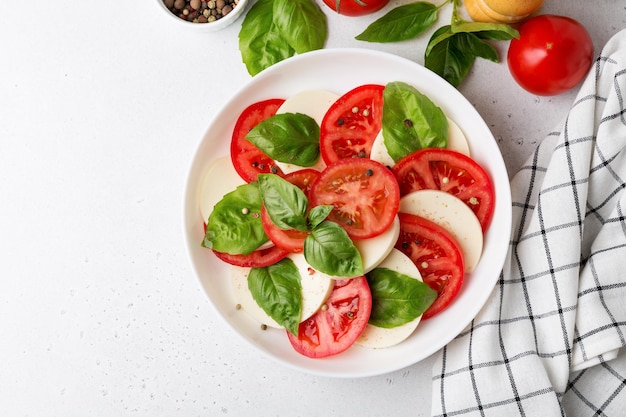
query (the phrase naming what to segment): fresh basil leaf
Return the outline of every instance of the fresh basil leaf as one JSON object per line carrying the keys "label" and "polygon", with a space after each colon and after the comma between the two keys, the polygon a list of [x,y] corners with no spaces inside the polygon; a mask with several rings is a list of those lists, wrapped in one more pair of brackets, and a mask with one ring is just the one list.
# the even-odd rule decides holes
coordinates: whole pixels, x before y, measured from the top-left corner
{"label": "fresh basil leaf", "polygon": [[308,263],[314,268],[322,272],[332,276],[345,277],[354,277],[364,275],[363,262],[360,253],[353,243],[344,229],[336,223],[329,221],[324,221],[316,226],[306,238],[304,244],[304,256]]}
{"label": "fresh basil leaf", "polygon": [[302,292],[301,277],[298,269],[292,260],[287,257],[280,261],[267,267],[251,269],[247,280],[249,289],[254,300],[267,314],[279,324],[285,327],[288,331],[297,336],[302,313]]}
{"label": "fresh basil leaf", "polygon": [[371,23],[363,32],[355,37],[355,39],[364,41],[384,43],[401,41],[414,38],[430,27],[436,22],[438,14],[438,7],[428,2],[415,2],[396,7],[380,18]]}
{"label": "fresh basil leaf", "polygon": [[493,40],[509,40],[515,38],[519,38],[519,32],[511,26],[506,24],[468,21],[464,20],[459,14],[457,10],[457,3],[454,3],[451,22],[452,20],[451,30],[453,33],[464,32],[470,32],[482,39]]}
{"label": "fresh basil leaf", "polygon": [[273,0],[273,22],[280,31],[281,35],[296,52],[300,54],[311,51],[323,48],[326,42],[327,36],[327,23],[326,16],[317,3],[313,0]]}
{"label": "fresh basil leaf", "polygon": [[453,33],[458,33],[462,32],[473,33],[481,39],[494,40],[498,41],[501,40],[510,40],[514,38],[519,38],[519,32],[512,27],[506,24],[501,24],[477,22],[461,22],[463,23],[454,24],[450,27]]}
{"label": "fresh basil leaf", "polygon": [[451,29],[451,25],[445,25],[436,30],[431,36],[429,41],[425,50],[425,56],[428,56],[432,50],[435,46],[453,36],[454,34]]}
{"label": "fresh basil leaf", "polygon": [[273,0],[260,0],[254,3],[245,16],[239,34],[239,47],[242,59],[249,74],[253,76],[270,66],[294,55],[296,51],[290,45],[288,41],[284,39],[279,28],[273,21]]}
{"label": "fresh basil leaf", "polygon": [[315,120],[309,116],[301,113],[281,113],[268,118],[260,122],[244,137],[270,157],[275,160],[304,167],[313,166],[320,158],[320,128]]}
{"label": "fresh basil leaf", "polygon": [[382,126],[384,142],[389,154],[396,162],[416,150],[431,147],[446,147],[447,143],[448,123],[446,116],[442,110],[437,106],[425,95],[412,86],[403,82],[392,82],[386,85],[383,94],[383,113]]}
{"label": "fresh basil leaf", "polygon": [[281,229],[285,230],[294,229],[302,231],[308,231],[306,216],[308,201],[306,196],[301,189],[275,174],[258,174],[258,181],[263,203],[272,222]]}
{"label": "fresh basil leaf", "polygon": [[482,40],[473,33],[460,32],[454,34],[439,42],[430,50],[430,54],[425,57],[425,66],[441,76],[454,86],[457,87],[467,75],[477,56],[497,63],[499,59],[497,52],[494,47]]}
{"label": "fresh basil leaf", "polygon": [[262,201],[257,182],[240,185],[233,191],[225,195],[215,206],[208,219],[206,231],[202,246],[221,252],[232,254],[249,254],[268,240],[263,228],[260,215]]}
{"label": "fresh basil leaf", "polygon": [[412,321],[424,313],[437,297],[437,292],[421,281],[408,276],[386,268],[376,268],[366,274],[372,294],[372,308],[369,323],[377,327],[388,328],[397,327]]}
{"label": "fresh basil leaf", "polygon": [[311,230],[315,228],[326,219],[334,207],[331,205],[322,205],[320,206],[316,206],[311,209],[308,216],[308,220],[309,226]]}

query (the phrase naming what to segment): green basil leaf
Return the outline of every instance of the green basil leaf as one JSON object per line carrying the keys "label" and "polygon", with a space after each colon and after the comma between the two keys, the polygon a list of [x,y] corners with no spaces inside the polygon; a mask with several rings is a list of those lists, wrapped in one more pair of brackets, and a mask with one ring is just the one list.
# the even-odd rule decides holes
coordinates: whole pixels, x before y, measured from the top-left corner
{"label": "green basil leaf", "polygon": [[327,23],[326,16],[317,3],[313,0],[273,0],[273,22],[280,31],[281,35],[296,52],[300,54],[311,51],[323,48],[326,42],[327,36]]}
{"label": "green basil leaf", "polygon": [[448,123],[446,116],[442,110],[437,106],[425,95],[412,86],[403,82],[392,82],[386,85],[383,94],[383,114],[382,125],[384,142],[389,154],[396,162],[405,156],[419,149],[431,147],[446,147],[447,143]]}
{"label": "green basil leaf", "polygon": [[326,219],[334,207],[331,205],[322,205],[320,206],[316,206],[311,209],[308,216],[308,220],[309,226],[311,230],[315,228]]}
{"label": "green basil leaf", "polygon": [[493,46],[479,38],[476,34],[470,33],[457,33],[458,38],[457,42],[458,48],[466,48],[469,52],[475,56],[498,63],[499,59],[498,52]]}
{"label": "green basil leaf", "polygon": [[455,33],[465,32],[469,33],[473,33],[481,39],[494,40],[498,41],[501,40],[510,40],[514,38],[519,38],[519,32],[511,26],[504,24],[487,23],[477,22],[463,22],[461,23],[452,25],[452,32]]}
{"label": "green basil leaf", "polygon": [[284,39],[279,28],[273,21],[273,0],[260,0],[254,3],[245,16],[239,34],[239,47],[242,58],[248,72],[253,76],[272,65],[292,56],[295,54],[294,48],[291,47],[288,41]]}
{"label": "green basil leaf", "polygon": [[307,167],[313,166],[320,158],[320,128],[315,120],[309,116],[301,113],[282,113],[275,115],[260,122],[244,137],[270,157],[275,160],[300,166]]}
{"label": "green basil leaf", "polygon": [[372,308],[369,323],[377,327],[392,328],[408,323],[420,316],[437,299],[437,292],[424,283],[411,277],[386,268],[376,268],[366,274],[372,294]]}
{"label": "green basil leaf", "polygon": [[208,219],[206,231],[202,246],[221,252],[232,254],[249,254],[268,240],[262,225],[260,215],[262,201],[257,182],[240,185],[233,191],[225,195],[215,206]]}
{"label": "green basil leaf", "polygon": [[457,10],[457,3],[455,3],[453,9],[451,30],[453,33],[464,32],[470,32],[482,39],[493,40],[509,40],[515,38],[519,38],[519,32],[511,26],[506,24],[467,21],[461,18]]}
{"label": "green basil leaf", "polygon": [[258,181],[263,203],[268,214],[273,223],[282,230],[294,229],[302,231],[308,231],[306,216],[308,201],[306,196],[301,189],[275,174],[258,174]]}
{"label": "green basil leaf", "polygon": [[452,34],[444,39],[439,41],[435,45],[425,57],[425,66],[441,76],[456,88],[462,81],[468,73],[477,56],[483,58],[496,62],[500,61],[496,49],[472,33],[460,32]]}
{"label": "green basil leaf", "polygon": [[434,47],[440,43],[446,40],[455,34],[451,31],[451,25],[445,25],[436,30],[431,36],[429,41],[425,50],[425,56],[429,55]]}
{"label": "green basil leaf", "polygon": [[302,313],[302,290],[301,279],[298,268],[290,258],[285,258],[280,261],[267,267],[251,269],[247,280],[249,289],[254,300],[267,314],[279,324],[285,327],[288,331],[297,336]]}
{"label": "green basil leaf", "polygon": [[372,23],[360,34],[355,37],[355,39],[364,41],[381,43],[402,41],[414,38],[430,27],[436,22],[438,14],[438,7],[430,3],[424,2],[416,2],[400,6],[393,9],[383,16]]}
{"label": "green basil leaf", "polygon": [[364,275],[363,262],[360,253],[353,243],[344,229],[336,223],[329,221],[323,221],[306,237],[304,244],[304,256],[308,263],[314,268],[322,272],[332,276],[345,277],[354,277]]}

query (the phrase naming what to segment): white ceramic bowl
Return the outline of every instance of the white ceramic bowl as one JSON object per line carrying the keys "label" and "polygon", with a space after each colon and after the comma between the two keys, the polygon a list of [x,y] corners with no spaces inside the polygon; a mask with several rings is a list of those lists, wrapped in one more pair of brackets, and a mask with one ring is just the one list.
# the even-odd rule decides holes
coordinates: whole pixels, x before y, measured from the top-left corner
{"label": "white ceramic bowl", "polygon": [[187,29],[202,32],[212,32],[221,30],[229,26],[237,20],[246,10],[248,6],[248,0],[239,0],[237,6],[229,13],[223,17],[213,22],[201,23],[195,23],[184,20],[178,17],[167,8],[162,0],[155,0],[157,7],[165,18],[174,24]]}
{"label": "white ceramic bowl", "polygon": [[[215,310],[234,330],[260,352],[289,367],[313,374],[334,377],[363,377],[388,373],[413,364],[435,353],[463,330],[486,302],[500,274],[507,252],[511,222],[511,197],[507,172],[500,151],[492,134],[482,118],[464,96],[440,77],[416,63],[394,55],[365,49],[326,49],[300,55],[277,64],[259,74],[236,92],[210,124],[195,153],[188,173],[183,214],[187,247],[192,266]],[[404,81],[416,87],[442,108],[446,115],[456,122],[468,138],[471,154],[489,173],[494,182],[496,197],[496,207],[492,222],[485,236],[483,254],[474,272],[467,275],[461,292],[448,308],[433,318],[423,321],[406,341],[386,349],[372,349],[354,345],[344,353],[325,359],[310,359],[294,352],[283,331],[273,329],[261,330],[259,324],[235,308],[236,303],[230,283],[230,267],[219,261],[206,249],[200,246],[203,236],[203,220],[199,210],[199,194],[200,182],[206,169],[215,158],[228,154],[230,137],[236,118],[246,106],[258,100],[277,97],[286,98],[303,90],[324,89],[341,94],[361,84],[372,83],[385,84],[392,81]]]}

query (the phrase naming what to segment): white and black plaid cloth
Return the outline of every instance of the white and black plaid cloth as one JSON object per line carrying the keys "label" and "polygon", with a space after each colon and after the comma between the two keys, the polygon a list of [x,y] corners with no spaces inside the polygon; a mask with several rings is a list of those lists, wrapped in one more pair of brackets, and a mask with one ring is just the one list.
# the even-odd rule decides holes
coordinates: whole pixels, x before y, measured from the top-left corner
{"label": "white and black plaid cloth", "polygon": [[626,30],[622,30],[607,43],[583,84],[566,118],[557,131],[547,136],[512,181],[513,223],[509,253],[501,277],[485,307],[462,334],[441,350],[433,369],[433,416],[541,417],[562,416],[626,416],[626,354],[622,348],[626,343],[626,161]]}

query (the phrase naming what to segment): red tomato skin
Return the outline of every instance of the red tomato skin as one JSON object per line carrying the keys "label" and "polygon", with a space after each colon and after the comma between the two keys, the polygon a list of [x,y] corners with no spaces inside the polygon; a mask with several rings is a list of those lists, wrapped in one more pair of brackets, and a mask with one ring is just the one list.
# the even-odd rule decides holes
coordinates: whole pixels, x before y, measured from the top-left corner
{"label": "red tomato skin", "polygon": [[378,11],[388,4],[390,0],[366,0],[362,1],[350,0],[323,0],[327,6],[339,14],[347,16],[360,16],[372,13]]}
{"label": "red tomato skin", "polygon": [[577,85],[585,76],[592,65],[594,51],[592,39],[584,26],[574,19],[565,16],[549,15],[540,15],[527,20],[519,28],[520,39],[513,39],[510,44],[507,56],[507,60],[511,75],[522,88],[536,95],[547,96],[557,95],[568,91]]}
{"label": "red tomato skin", "polygon": [[331,205],[335,207],[328,216],[328,220],[338,223],[348,234],[352,239],[364,239],[374,237],[386,231],[393,222],[399,207],[400,191],[398,184],[392,172],[385,166],[371,159],[355,158],[341,159],[327,166],[315,182],[311,190],[310,204],[314,206],[325,205]]}
{"label": "red tomato skin", "polygon": [[273,116],[284,101],[284,99],[276,98],[255,102],[242,111],[237,120],[232,135],[230,147],[230,155],[234,168],[244,181],[249,182],[256,181],[258,173],[274,173],[283,176],[282,172],[272,159],[244,138],[248,132],[261,121]]}
{"label": "red tomato skin", "polygon": [[271,265],[279,261],[287,256],[289,252],[276,246],[273,246],[266,249],[262,249],[256,250],[247,255],[239,254],[231,254],[220,252],[213,250],[213,252],[217,258],[229,264],[242,267],[263,267]]}
{"label": "red tomato skin", "polygon": [[320,358],[335,355],[343,352],[353,345],[367,325],[372,310],[372,298],[370,289],[365,276],[361,276],[345,280],[337,280],[334,287],[325,304],[326,308],[321,308],[313,315],[300,323],[297,337],[287,331],[288,338],[293,347],[298,353],[311,358]]}
{"label": "red tomato skin", "polygon": [[401,232],[395,247],[409,257],[417,267],[425,283],[438,292],[438,296],[431,306],[423,314],[422,319],[429,319],[444,310],[457,296],[462,286],[464,279],[464,265],[462,251],[455,239],[446,229],[431,221],[421,217],[406,213],[399,213],[400,225]]}
{"label": "red tomato skin", "polygon": [[426,148],[414,152],[401,159],[392,169],[399,184],[401,195],[403,196],[411,192],[426,189],[431,189],[445,191],[459,198],[466,203],[476,215],[481,225],[483,232],[486,231],[493,217],[495,209],[495,190],[489,174],[476,162],[471,158],[459,152],[442,148]]}
{"label": "red tomato skin", "polygon": [[[383,96],[384,86],[376,84],[366,84],[354,88],[343,95],[332,104],[324,116],[320,128],[320,152],[325,163],[329,164],[341,159],[358,157],[363,158],[369,158],[371,151],[372,145],[382,127]],[[356,114],[352,109],[357,109]]]}

